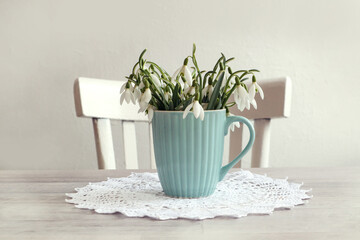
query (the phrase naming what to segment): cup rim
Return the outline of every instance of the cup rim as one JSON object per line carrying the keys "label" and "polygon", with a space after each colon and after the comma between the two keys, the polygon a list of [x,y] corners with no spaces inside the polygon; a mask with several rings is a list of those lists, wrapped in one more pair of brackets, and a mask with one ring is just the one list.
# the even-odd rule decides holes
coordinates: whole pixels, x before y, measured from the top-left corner
{"label": "cup rim", "polygon": [[[155,112],[170,113],[182,113],[184,112],[183,110],[179,111],[181,110],[177,111],[173,110],[174,111],[166,110],[152,110]],[[204,110],[205,114],[207,112],[219,112],[227,110],[225,109],[217,109],[215,110]]]}

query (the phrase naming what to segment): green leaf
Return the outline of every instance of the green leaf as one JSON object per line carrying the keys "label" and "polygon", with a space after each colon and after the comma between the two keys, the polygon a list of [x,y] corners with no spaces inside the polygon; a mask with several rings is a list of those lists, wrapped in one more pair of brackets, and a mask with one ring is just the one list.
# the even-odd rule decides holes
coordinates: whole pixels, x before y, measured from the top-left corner
{"label": "green leaf", "polygon": [[215,85],[214,90],[211,97],[208,105],[207,110],[211,110],[214,109],[216,100],[219,95],[220,90],[224,76],[224,72],[222,72],[219,77],[219,79],[216,83],[216,87]]}

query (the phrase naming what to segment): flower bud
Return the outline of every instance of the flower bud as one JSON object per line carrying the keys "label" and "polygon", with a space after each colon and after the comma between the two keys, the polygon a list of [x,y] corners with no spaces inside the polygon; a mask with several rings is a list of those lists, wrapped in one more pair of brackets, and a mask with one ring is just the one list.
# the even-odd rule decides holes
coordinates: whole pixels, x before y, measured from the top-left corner
{"label": "flower bud", "polygon": [[143,81],[145,88],[149,88],[150,84],[149,84],[148,80],[144,79]]}
{"label": "flower bud", "polygon": [[252,82],[256,82],[256,78],[254,74],[252,77]]}
{"label": "flower bud", "polygon": [[240,85],[241,84],[240,79],[238,76],[235,77],[236,85]]}

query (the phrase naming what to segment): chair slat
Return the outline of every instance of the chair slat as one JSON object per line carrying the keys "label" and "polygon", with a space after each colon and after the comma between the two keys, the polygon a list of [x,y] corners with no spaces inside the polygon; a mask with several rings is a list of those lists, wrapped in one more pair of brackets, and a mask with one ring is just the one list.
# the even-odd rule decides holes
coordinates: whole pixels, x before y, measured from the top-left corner
{"label": "chair slat", "polygon": [[116,169],[116,163],[114,154],[113,143],[111,128],[111,124],[109,119],[99,119],[93,118],[93,124],[95,139],[96,147],[98,162],[98,168],[101,169]]}
{"label": "chair slat", "polygon": [[152,124],[149,124],[149,134],[150,150],[150,155],[151,167],[152,169],[156,169],[155,154],[154,154],[153,137],[152,128]]}
{"label": "chair slat", "polygon": [[123,121],[122,123],[123,131],[124,155],[125,159],[125,163],[126,169],[138,169],[139,167],[137,153],[137,147],[136,136],[135,123],[133,122]]}
{"label": "chair slat", "polygon": [[259,167],[263,168],[269,166],[270,141],[270,132],[271,134],[270,127],[271,119],[255,119],[254,121],[255,135],[255,141],[252,150],[252,154],[251,167]]}

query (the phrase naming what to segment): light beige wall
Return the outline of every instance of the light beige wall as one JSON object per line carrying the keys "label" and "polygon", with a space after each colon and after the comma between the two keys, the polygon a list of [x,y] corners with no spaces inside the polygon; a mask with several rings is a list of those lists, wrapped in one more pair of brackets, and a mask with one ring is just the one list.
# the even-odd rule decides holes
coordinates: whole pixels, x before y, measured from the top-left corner
{"label": "light beige wall", "polygon": [[0,169],[80,169],[96,167],[96,158],[90,121],[76,118],[74,113],[72,87],[74,79],[79,76],[113,79],[124,79],[143,48],[149,49],[147,56],[172,71],[182,63],[182,59],[191,52],[192,43],[196,41],[198,48],[198,60],[203,68],[210,68],[221,52],[237,58],[234,63],[242,68],[256,67],[262,71],[260,77],[290,76],[293,80],[293,96],[292,115],[290,119],[273,121],[271,151],[271,165],[277,167],[287,166],[360,165],[360,129],[359,125],[360,109],[360,56],[360,1],[352,1],[291,1],[287,0],[277,1],[252,0],[246,1],[148,1],[109,1],[69,0],[56,1],[48,0],[19,1],[1,0],[0,5],[0,153]]}

